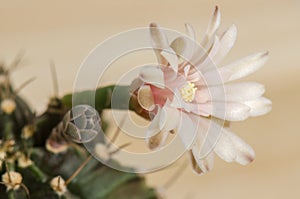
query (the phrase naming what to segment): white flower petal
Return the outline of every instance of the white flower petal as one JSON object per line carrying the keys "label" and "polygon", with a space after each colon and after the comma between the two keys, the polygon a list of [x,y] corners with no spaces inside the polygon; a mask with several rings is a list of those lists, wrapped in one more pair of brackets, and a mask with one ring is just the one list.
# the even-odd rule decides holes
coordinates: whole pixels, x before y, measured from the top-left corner
{"label": "white flower petal", "polygon": [[151,66],[145,66],[147,67],[143,67],[140,72],[140,79],[146,83],[148,83],[153,85],[159,88],[164,88],[165,86],[164,80],[164,76],[163,72],[159,67]]}
{"label": "white flower petal", "polygon": [[183,143],[186,149],[190,149],[196,137],[197,132],[197,128],[194,124],[189,115],[183,112],[181,112],[181,121],[179,122],[178,133],[181,138],[181,140]]}
{"label": "white flower petal", "polygon": [[162,109],[159,124],[161,131],[165,132],[169,132],[171,130],[175,129],[177,127],[180,120],[180,114],[178,110],[177,109],[165,106]]}
{"label": "white flower petal", "polygon": [[148,85],[144,85],[139,88],[137,95],[137,99],[140,106],[144,109],[148,111],[152,111],[155,107],[155,104],[151,89],[152,88]]}
{"label": "white flower petal", "polygon": [[264,85],[254,82],[243,82],[241,83],[234,83],[216,86],[212,86],[207,88],[202,89],[198,89],[195,96],[196,96],[195,100],[199,103],[203,103],[209,101],[232,101],[243,102],[243,101],[255,99],[261,96],[262,96],[265,91],[265,89]]}
{"label": "white flower petal", "polygon": [[130,86],[130,91],[132,92],[136,91],[139,87],[143,85],[145,83],[139,78],[137,78],[133,80]]}
{"label": "white flower petal", "polygon": [[197,162],[195,157],[191,149],[190,151],[189,149],[188,153],[189,159],[191,163],[193,170],[195,173],[200,175],[204,174],[204,173],[200,167],[199,168],[198,162]]}
{"label": "white flower petal", "polygon": [[[268,56],[268,52],[264,52],[262,53],[258,53],[248,56],[230,64],[219,69],[219,72],[224,82],[232,81],[246,76],[251,74],[260,68],[267,60]],[[210,73],[214,71],[210,71],[204,74],[205,78],[213,78]]]}
{"label": "white flower petal", "polygon": [[[223,67],[209,70],[204,73],[204,79],[206,80],[206,84],[210,86],[214,85],[218,85],[231,81],[244,77],[253,73],[259,69],[267,60],[268,56],[268,52],[264,52],[262,53],[258,53],[248,56]],[[204,82],[201,83],[204,84]]]}
{"label": "white flower petal", "polygon": [[188,23],[185,23],[185,28],[188,36],[191,37],[192,40],[196,40],[195,32],[193,26]]}
{"label": "white flower petal", "polygon": [[255,157],[255,153],[251,146],[246,143],[239,137],[233,133],[225,129],[224,129],[223,133],[230,139],[234,146],[237,154],[235,161],[239,163],[239,164],[246,165],[253,161]]}
{"label": "white flower petal", "polygon": [[199,104],[190,104],[193,113],[205,116],[200,113],[206,113],[220,119],[231,121],[240,121],[244,120],[248,118],[250,113],[250,107],[244,104],[237,102],[207,102],[209,103]]}
{"label": "white flower petal", "polygon": [[168,131],[162,132],[164,131],[160,131],[160,132],[153,136],[149,138],[147,142],[148,146],[151,150],[157,149],[163,146],[164,146],[165,143],[168,137],[169,133]]}
{"label": "white flower petal", "polygon": [[252,100],[244,102],[244,104],[245,104],[251,108],[250,112],[250,116],[254,117],[266,114],[267,113],[272,110],[272,103],[269,99],[262,97],[259,98],[255,100]]}
{"label": "white flower petal", "polygon": [[170,46],[173,51],[179,56],[185,56],[183,55],[185,48],[186,50],[186,42],[187,42],[185,38],[183,37],[178,37],[176,38],[172,41]]}
{"label": "white flower petal", "polygon": [[[202,138],[199,136],[196,142],[201,143],[199,142],[203,142],[200,144],[199,158],[201,158],[202,159],[209,155],[210,153],[214,151],[215,146],[217,143],[221,135],[223,129],[224,128],[211,119],[209,119],[201,117],[200,124],[199,122],[200,129],[199,127],[198,135],[202,134]],[[205,134],[205,137],[203,137],[204,136]]]}
{"label": "white flower petal", "polygon": [[[213,103],[214,107],[212,114],[214,116],[218,118],[223,119],[230,121],[241,121],[246,119],[249,117],[249,113],[250,109],[249,107],[243,104],[235,102],[227,102],[224,107],[222,102],[215,102]],[[225,112],[225,117],[223,117],[224,115]],[[225,107],[225,111],[224,109]]]}
{"label": "white flower petal", "polygon": [[169,132],[163,132],[160,130],[160,126],[161,114],[161,110],[158,106],[158,111],[157,113],[151,122],[147,130],[146,137],[146,142],[149,148],[153,150],[154,149],[156,149],[162,146],[165,142],[167,138]]}
{"label": "white flower petal", "polygon": [[221,46],[221,43],[218,37],[216,35],[212,46],[207,53],[204,54],[204,55],[198,62],[194,63],[192,63],[196,65],[195,71],[197,69],[199,69],[201,72],[216,68],[216,64],[214,63],[213,59],[217,54]]}
{"label": "white flower petal", "polygon": [[194,46],[193,50],[193,54],[189,60],[190,62],[193,66],[197,66],[206,58],[208,53],[207,51],[212,48],[213,43],[214,43],[216,32],[218,29],[220,25],[221,19],[221,17],[218,6],[216,6],[214,12],[210,21],[206,32],[200,44],[201,45],[192,45]]}
{"label": "white flower petal", "polygon": [[194,161],[196,165],[193,165],[194,171],[198,174],[206,173],[212,170],[214,165],[214,156],[215,156],[213,152],[212,152],[209,154],[204,158],[199,158],[196,152],[195,154],[193,149],[191,155],[194,157],[190,157],[194,159],[192,162]]}
{"label": "white flower petal", "polygon": [[221,21],[221,15],[218,6],[216,6],[211,19],[208,26],[206,33],[201,43],[201,44],[205,49],[209,44],[210,40],[214,37],[214,35],[218,29],[220,25]]}
{"label": "white flower petal", "polygon": [[167,64],[166,63],[166,61],[163,56],[161,56],[160,52],[165,49],[169,49],[169,44],[166,36],[164,32],[160,29],[159,25],[155,23],[151,23],[150,26],[150,33],[152,40],[152,44],[155,49],[156,55],[159,63],[163,65]]}
{"label": "white flower petal", "polygon": [[242,102],[242,101],[251,99],[255,99],[263,95],[265,91],[265,89],[264,85],[254,82],[241,82],[243,83],[239,83],[225,84],[225,88],[226,98],[227,101],[238,101]]}
{"label": "white flower petal", "polygon": [[223,133],[221,133],[219,139],[216,144],[214,150],[217,155],[222,159],[227,162],[232,162],[236,160],[237,155],[234,144],[233,143],[229,137]]}
{"label": "white flower petal", "polygon": [[172,49],[171,52],[162,51],[161,54],[167,61],[168,62],[175,73],[176,74],[177,74],[178,68],[178,58],[176,54]]}
{"label": "white flower petal", "polygon": [[230,51],[234,44],[236,40],[237,34],[237,29],[235,25],[232,25],[222,36],[220,40],[220,46],[218,51],[214,57],[212,58],[214,62],[216,65],[220,63],[228,53]]}
{"label": "white flower petal", "polygon": [[159,124],[161,117],[160,119],[161,115],[161,109],[158,105],[157,107],[158,109],[156,114],[152,120],[147,130],[146,137],[146,138],[150,138],[150,137],[155,135],[156,134],[160,131],[160,127]]}
{"label": "white flower petal", "polygon": [[[235,160],[237,155],[233,144],[229,138],[223,133],[223,127],[221,126],[217,123],[212,120],[204,118],[200,118],[199,123],[200,127],[197,136],[197,138],[193,146],[193,153],[197,161],[200,160],[204,160],[208,161],[210,157],[209,156],[214,152],[220,157],[226,161],[231,162]],[[200,164],[199,166],[200,168],[205,171],[205,167],[204,169]],[[202,162],[202,164],[204,163],[208,164],[209,162],[204,162]],[[210,159],[210,164],[212,164],[211,162],[212,160]]]}
{"label": "white flower petal", "polygon": [[237,34],[237,30],[235,25],[232,25],[222,36],[221,38],[215,36],[214,42],[205,59],[202,64],[196,63],[199,69],[203,72],[216,69],[217,65],[221,62],[228,53],[233,46],[235,42]]}
{"label": "white flower petal", "polygon": [[197,162],[199,167],[200,167],[204,174],[205,173],[206,173],[212,170],[214,165],[214,158],[215,156],[213,152],[212,152],[209,154],[203,159],[198,160],[198,162]]}
{"label": "white flower petal", "polygon": [[[199,47],[196,40],[195,32],[193,28],[190,24],[186,23],[185,26],[187,34],[189,37],[190,38],[186,38],[185,44],[186,42],[185,49],[183,51],[182,56],[185,61],[184,62],[182,65],[183,66],[187,65],[191,60],[194,54],[195,50],[195,49],[200,48]],[[202,48],[201,50],[203,51]],[[200,53],[201,55],[201,52]]]}

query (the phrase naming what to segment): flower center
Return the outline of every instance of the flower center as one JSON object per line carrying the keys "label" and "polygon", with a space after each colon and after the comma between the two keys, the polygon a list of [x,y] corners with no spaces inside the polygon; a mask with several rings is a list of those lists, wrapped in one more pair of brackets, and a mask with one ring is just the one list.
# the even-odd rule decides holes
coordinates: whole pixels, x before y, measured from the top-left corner
{"label": "flower center", "polygon": [[181,96],[185,102],[190,102],[194,100],[196,91],[198,89],[194,86],[196,85],[190,82],[189,82],[181,88],[180,91]]}

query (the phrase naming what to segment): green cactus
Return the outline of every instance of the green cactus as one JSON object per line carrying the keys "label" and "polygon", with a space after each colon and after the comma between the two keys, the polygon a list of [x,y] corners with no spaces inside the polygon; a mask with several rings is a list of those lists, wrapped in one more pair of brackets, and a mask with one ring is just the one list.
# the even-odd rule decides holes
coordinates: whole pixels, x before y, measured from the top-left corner
{"label": "green cactus", "polygon": [[[147,186],[143,177],[137,174],[121,172],[110,168],[93,159],[81,144],[73,141],[71,136],[76,136],[77,129],[69,128],[73,126],[65,115],[70,114],[71,104],[71,95],[66,95],[61,99],[55,97],[50,99],[47,109],[42,115],[36,116],[26,102],[16,92],[12,86],[10,80],[10,72],[2,66],[0,66],[0,102],[1,106],[0,113],[0,173],[2,177],[0,188],[0,199],[4,198],[16,199],[29,197],[34,199],[49,198],[71,198],[104,199],[153,199],[158,198],[157,194],[154,189]],[[113,89],[113,85],[97,90],[96,103],[97,111],[101,114],[102,110],[111,106],[103,100],[110,100],[109,89]],[[67,131],[69,134],[64,135],[62,131]],[[47,146],[55,150],[51,152]],[[124,95],[130,94],[125,90]],[[122,103],[119,107],[115,107],[122,109]]]}

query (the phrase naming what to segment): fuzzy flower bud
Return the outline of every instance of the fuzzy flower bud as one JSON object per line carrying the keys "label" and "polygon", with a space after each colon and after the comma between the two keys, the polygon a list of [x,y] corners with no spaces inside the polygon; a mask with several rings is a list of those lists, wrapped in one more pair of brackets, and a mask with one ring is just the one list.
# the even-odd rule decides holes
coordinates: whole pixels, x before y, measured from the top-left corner
{"label": "fuzzy flower bud", "polygon": [[31,159],[27,157],[23,154],[18,158],[18,166],[21,168],[25,168],[31,166],[33,163]]}
{"label": "fuzzy flower bud", "polygon": [[1,110],[7,114],[11,114],[15,109],[16,108],[16,104],[14,100],[10,99],[4,99],[1,103]]}

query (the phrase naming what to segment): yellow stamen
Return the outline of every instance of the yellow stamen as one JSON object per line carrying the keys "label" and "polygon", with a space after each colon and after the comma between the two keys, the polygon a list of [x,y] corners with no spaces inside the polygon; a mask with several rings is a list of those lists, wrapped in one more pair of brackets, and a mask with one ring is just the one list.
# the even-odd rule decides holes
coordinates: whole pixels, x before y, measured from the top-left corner
{"label": "yellow stamen", "polygon": [[180,89],[180,92],[181,96],[185,102],[190,102],[194,100],[196,91],[198,89],[194,86],[196,85],[190,82],[187,83],[187,84]]}

